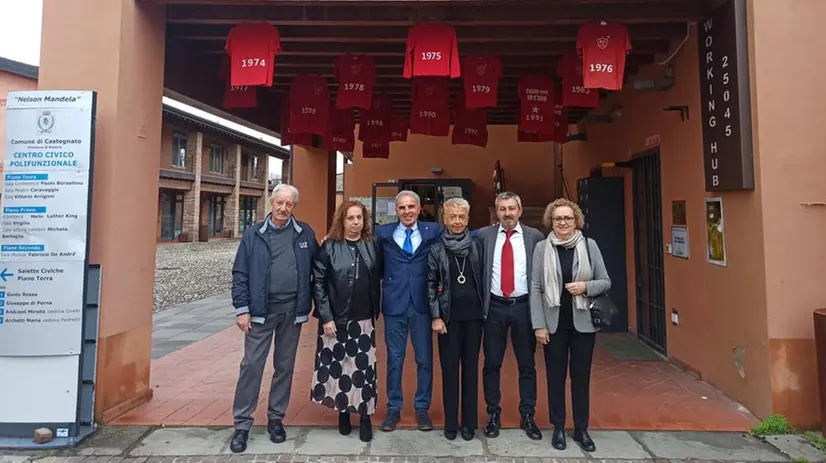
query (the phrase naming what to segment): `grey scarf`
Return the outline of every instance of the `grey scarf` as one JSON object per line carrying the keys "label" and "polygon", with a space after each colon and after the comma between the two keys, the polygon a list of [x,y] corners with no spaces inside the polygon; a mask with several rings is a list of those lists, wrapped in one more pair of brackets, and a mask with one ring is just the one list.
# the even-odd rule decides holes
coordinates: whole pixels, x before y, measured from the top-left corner
{"label": "grey scarf", "polygon": [[[545,303],[550,307],[558,308],[560,304],[561,292],[563,291],[562,280],[559,258],[555,248],[557,245],[568,249],[575,248],[575,253],[573,261],[573,281],[584,282],[590,281],[593,276],[593,272],[587,249],[588,244],[586,239],[578,229],[567,241],[560,240],[552,231],[548,236],[544,254],[543,285]],[[572,296],[574,309],[585,311],[588,307],[587,296],[583,295]]]}
{"label": "grey scarf", "polygon": [[470,235],[466,231],[459,235],[453,235],[446,231],[443,234],[442,239],[446,249],[448,252],[459,257],[465,257],[468,255],[472,241]]}

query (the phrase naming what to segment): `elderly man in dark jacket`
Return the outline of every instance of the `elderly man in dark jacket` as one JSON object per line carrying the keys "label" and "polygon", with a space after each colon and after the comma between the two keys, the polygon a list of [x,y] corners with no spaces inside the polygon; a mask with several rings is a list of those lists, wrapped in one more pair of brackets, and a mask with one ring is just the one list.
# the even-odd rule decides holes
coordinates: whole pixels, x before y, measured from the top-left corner
{"label": "elderly man in dark jacket", "polygon": [[292,185],[280,184],[275,187],[271,199],[271,213],[261,222],[247,229],[243,236],[236,255],[233,269],[232,300],[236,315],[236,324],[245,335],[244,352],[235,394],[233,409],[235,431],[230,446],[233,452],[243,452],[246,448],[270,347],[274,343],[274,374],[270,385],[268,412],[268,431],[271,441],[278,443],[286,441],[286,432],[282,423],[289,401],[296,354],[302,324],[308,320],[311,309],[312,291],[312,263],[319,247],[313,230],[309,225],[294,218],[293,211],[299,200],[298,190]]}

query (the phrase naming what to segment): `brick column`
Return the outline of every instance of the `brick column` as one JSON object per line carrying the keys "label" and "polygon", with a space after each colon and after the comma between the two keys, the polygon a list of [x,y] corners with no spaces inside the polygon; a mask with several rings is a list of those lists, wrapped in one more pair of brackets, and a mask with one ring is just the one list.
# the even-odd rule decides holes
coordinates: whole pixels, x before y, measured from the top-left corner
{"label": "brick column", "polygon": [[267,152],[263,157],[262,161],[264,170],[264,185],[261,197],[258,202],[257,207],[257,220],[260,221],[270,212],[269,198],[270,194],[269,187],[269,176],[270,156]]}
{"label": "brick column", "polygon": [[190,132],[188,135],[186,161],[191,167],[195,177],[191,190],[187,191],[184,195],[183,226],[182,233],[190,234],[188,241],[197,241],[198,237],[198,232],[200,208],[202,161],[203,145],[203,134],[200,132]]}
{"label": "brick column", "polygon": [[235,144],[229,150],[228,155],[229,159],[234,159],[230,167],[230,172],[234,178],[234,186],[232,192],[229,197],[224,212],[224,228],[232,233],[232,236],[235,237],[239,235],[239,211],[240,193],[241,171],[243,167],[241,163],[242,159],[242,152],[241,145]]}

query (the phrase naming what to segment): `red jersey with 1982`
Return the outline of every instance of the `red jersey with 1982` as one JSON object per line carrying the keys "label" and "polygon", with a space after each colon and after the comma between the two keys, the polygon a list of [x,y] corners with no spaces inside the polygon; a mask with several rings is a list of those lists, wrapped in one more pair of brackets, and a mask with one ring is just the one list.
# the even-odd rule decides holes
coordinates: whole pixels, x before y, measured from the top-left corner
{"label": "red jersey with 1982", "polygon": [[607,90],[622,90],[626,55],[632,49],[627,29],[624,25],[613,23],[598,22],[583,25],[579,28],[576,47],[582,58],[583,74],[583,86],[590,89],[603,88]]}
{"label": "red jersey with 1982", "polygon": [[329,116],[329,91],[328,84],[325,78],[317,75],[304,75],[294,77],[290,89],[290,105],[291,111],[290,127],[293,133],[306,133],[322,135],[326,133]]}
{"label": "red jersey with 1982", "polygon": [[416,76],[448,76],[452,78],[458,78],[461,74],[458,46],[455,30],[451,25],[428,23],[426,24],[417,24],[409,29],[406,47],[405,63],[403,75],[406,79]]}
{"label": "red jersey with 1982", "polygon": [[549,76],[537,74],[527,74],[519,79],[520,114],[519,129],[523,131],[550,134],[554,134],[554,116],[553,109],[554,103],[553,98],[554,82]]}
{"label": "red jersey with 1982", "polygon": [[357,108],[370,108],[374,85],[376,76],[374,59],[364,54],[352,54],[348,53],[337,57],[335,61],[335,73],[338,83],[338,92],[336,100],[336,107],[340,109]]}
{"label": "red jersey with 1982", "polygon": [[498,86],[502,71],[502,64],[500,58],[494,55],[470,55],[463,58],[461,62],[462,68],[463,84],[466,96],[465,107],[470,108],[497,107],[498,100]]}
{"label": "red jersey with 1982", "polygon": [[281,52],[280,37],[278,29],[266,23],[247,23],[235,26],[231,29],[225,43],[225,50],[229,53],[231,62],[230,85],[235,86],[271,86],[273,77],[275,55]]}

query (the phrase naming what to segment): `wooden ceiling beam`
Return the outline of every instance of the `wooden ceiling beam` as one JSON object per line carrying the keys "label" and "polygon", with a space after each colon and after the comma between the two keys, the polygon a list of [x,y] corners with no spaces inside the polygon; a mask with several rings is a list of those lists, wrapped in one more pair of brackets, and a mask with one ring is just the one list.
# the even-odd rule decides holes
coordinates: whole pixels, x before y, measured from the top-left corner
{"label": "wooden ceiling beam", "polygon": [[[399,27],[378,26],[367,28],[354,28],[340,27],[318,28],[284,26],[278,29],[282,43],[405,43],[407,39],[407,28]],[[578,26],[563,25],[554,27],[538,26],[524,26],[520,27],[506,26],[493,28],[461,27],[456,30],[459,43],[520,42],[571,42],[576,40]],[[233,25],[208,25],[170,24],[167,28],[167,35],[172,38],[191,41],[225,41]],[[633,40],[670,40],[682,38],[686,32],[686,24],[674,23],[672,24],[633,24],[628,26],[630,36]]]}
{"label": "wooden ceiling beam", "polygon": [[[333,62],[328,58],[316,56],[279,56],[275,60],[276,73],[286,70],[290,72],[305,72],[310,68],[320,68],[333,69]],[[514,68],[534,68],[546,66],[555,68],[556,61],[563,55],[548,55],[547,59],[543,58],[539,60],[529,56],[501,56],[503,67],[507,70]],[[373,57],[376,67],[379,71],[394,69],[398,70],[400,74],[404,66],[404,55],[397,57]],[[629,66],[643,66],[653,63],[654,59],[653,55],[637,54],[628,55],[625,63]]]}
{"label": "wooden ceiling beam", "polygon": [[171,24],[235,24],[246,21],[264,21],[277,26],[321,27],[338,26],[356,27],[367,26],[409,26],[426,21],[438,21],[457,26],[489,27],[494,26],[527,26],[574,25],[597,19],[622,22],[626,24],[683,22],[701,20],[707,12],[705,2],[695,0],[647,1],[640,0],[617,3],[571,2],[551,4],[547,3],[520,3],[517,8],[512,2],[489,2],[485,4],[466,2],[453,2],[445,6],[431,5],[421,2],[397,5],[376,2],[370,7],[355,8],[345,2],[338,4],[319,4],[305,5],[285,4],[275,5],[271,2],[266,4],[242,5],[237,2],[227,2],[221,5],[194,5],[174,4],[167,6],[167,22]]}

